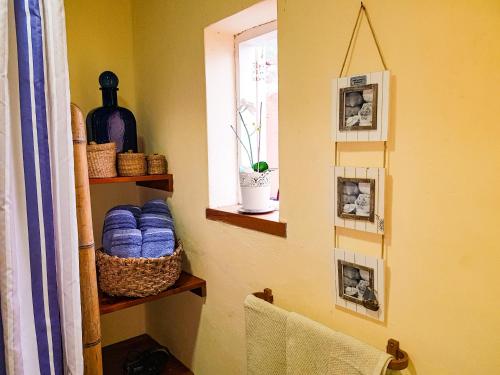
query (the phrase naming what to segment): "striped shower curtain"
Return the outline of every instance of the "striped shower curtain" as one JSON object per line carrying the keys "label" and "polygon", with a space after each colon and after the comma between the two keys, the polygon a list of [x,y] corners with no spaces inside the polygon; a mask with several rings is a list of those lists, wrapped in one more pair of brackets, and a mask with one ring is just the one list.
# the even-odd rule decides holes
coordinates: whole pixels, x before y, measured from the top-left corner
{"label": "striped shower curtain", "polygon": [[70,104],[63,0],[0,0],[0,235],[0,375],[75,374],[83,374],[77,230],[70,117]]}

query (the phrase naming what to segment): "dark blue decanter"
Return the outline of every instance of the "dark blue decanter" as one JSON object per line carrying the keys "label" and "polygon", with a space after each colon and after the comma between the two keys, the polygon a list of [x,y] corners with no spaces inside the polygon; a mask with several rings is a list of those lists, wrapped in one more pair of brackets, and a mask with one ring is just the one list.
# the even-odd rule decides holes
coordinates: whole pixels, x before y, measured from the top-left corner
{"label": "dark blue decanter", "polygon": [[117,102],[118,78],[112,71],[104,71],[99,77],[100,88],[102,95],[103,106],[92,110],[87,116],[86,120],[87,134],[87,139],[89,143],[93,141],[99,144],[111,142],[115,142],[117,152],[125,152],[129,150],[138,151],[137,146],[136,120],[132,112],[125,108],[119,107]]}

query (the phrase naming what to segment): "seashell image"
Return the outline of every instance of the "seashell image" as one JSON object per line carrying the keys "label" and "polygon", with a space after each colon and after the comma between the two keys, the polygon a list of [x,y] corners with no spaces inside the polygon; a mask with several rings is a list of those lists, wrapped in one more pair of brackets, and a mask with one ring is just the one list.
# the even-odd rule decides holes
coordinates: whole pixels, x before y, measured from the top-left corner
{"label": "seashell image", "polygon": [[369,194],[371,193],[370,189],[371,185],[370,183],[362,182],[361,181],[358,185],[358,187],[359,191],[363,194]]}
{"label": "seashell image", "polygon": [[345,126],[348,127],[352,127],[356,125],[360,122],[360,116],[356,115],[356,116],[347,117]]}
{"label": "seashell image", "polygon": [[361,295],[364,294],[364,293],[366,289],[369,285],[369,282],[364,280],[360,280],[357,286],[357,288]]}
{"label": "seashell image", "polygon": [[346,287],[344,291],[344,293],[352,297],[357,296],[358,292],[358,289],[354,287]]}
{"label": "seashell image", "polygon": [[358,184],[351,182],[345,182],[343,185],[343,190],[344,194],[351,195],[357,195],[359,192]]}
{"label": "seashell image", "polygon": [[355,196],[357,195],[352,195],[344,194],[343,197],[343,202],[347,204],[348,203],[353,204],[351,203],[355,203],[357,197]]}
{"label": "seashell image", "polygon": [[360,126],[371,126],[372,120],[372,103],[364,103],[360,111],[359,112],[360,122]]}
{"label": "seashell image", "polygon": [[345,117],[348,118],[353,116],[357,116],[362,107],[363,106],[356,106],[352,107],[345,107]]}
{"label": "seashell image", "polygon": [[367,90],[363,90],[363,95],[362,93],[363,100],[366,102],[370,102],[370,104],[373,100],[373,89],[365,89]]}
{"label": "seashell image", "polygon": [[345,106],[350,107],[360,106],[363,102],[363,97],[361,93],[362,92],[358,92],[354,91],[355,92],[350,92],[346,94],[345,99]]}
{"label": "seashell image", "polygon": [[356,213],[356,204],[345,204],[343,208],[344,213]]}
{"label": "seashell image", "polygon": [[369,281],[370,279],[369,272],[366,270],[364,270],[360,269],[359,271],[361,279],[366,280],[364,281]]}
{"label": "seashell image", "polygon": [[360,279],[360,275],[359,271],[361,271],[357,268],[352,267],[345,265],[343,268],[343,273],[347,278],[359,280]]}
{"label": "seashell image", "polygon": [[356,214],[362,216],[368,216],[370,212],[370,195],[368,194],[360,194],[356,200],[355,204],[356,206]]}
{"label": "seashell image", "polygon": [[344,276],[343,281],[344,285],[348,287],[356,287],[358,284],[358,279],[352,279],[348,277]]}

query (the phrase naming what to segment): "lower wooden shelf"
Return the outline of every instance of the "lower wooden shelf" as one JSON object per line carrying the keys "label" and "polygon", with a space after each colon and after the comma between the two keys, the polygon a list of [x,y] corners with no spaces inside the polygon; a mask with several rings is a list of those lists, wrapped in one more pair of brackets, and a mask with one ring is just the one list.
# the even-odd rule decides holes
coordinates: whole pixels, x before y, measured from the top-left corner
{"label": "lower wooden shelf", "polygon": [[[103,357],[103,369],[104,375],[117,375],[126,374],[123,366],[130,352],[141,352],[159,345],[157,342],[148,335],[144,334],[115,344],[104,347],[102,351]],[[174,357],[172,356],[167,362],[165,367],[161,373],[161,375],[194,375],[187,367]]]}
{"label": "lower wooden shelf", "polygon": [[139,298],[119,297],[115,297],[109,296],[101,292],[99,294],[99,300],[100,314],[102,315],[134,306],[184,292],[189,291],[199,296],[204,297],[206,292],[206,281],[183,271],[175,284],[166,290],[156,295]]}

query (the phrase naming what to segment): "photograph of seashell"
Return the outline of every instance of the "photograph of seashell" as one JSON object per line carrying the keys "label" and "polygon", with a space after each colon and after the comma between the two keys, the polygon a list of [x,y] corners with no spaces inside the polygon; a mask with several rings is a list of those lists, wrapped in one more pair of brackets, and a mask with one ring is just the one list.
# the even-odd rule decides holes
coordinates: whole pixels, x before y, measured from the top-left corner
{"label": "photograph of seashell", "polygon": [[338,216],[343,218],[367,220],[373,222],[374,218],[375,200],[375,180],[371,179],[348,178],[338,177],[337,185],[338,189]]}
{"label": "photograph of seashell", "polygon": [[340,297],[349,301],[359,304],[363,304],[363,302],[369,302],[374,305],[378,305],[378,303],[374,289],[374,270],[366,266],[360,265],[342,260],[338,260],[339,293]]}
{"label": "photograph of seashell", "polygon": [[377,129],[377,115],[376,111],[377,101],[377,96],[378,84],[371,84],[367,85],[341,88],[339,94],[340,98],[339,102],[340,108],[339,115],[340,113],[339,130],[341,131],[360,130],[372,130]]}

